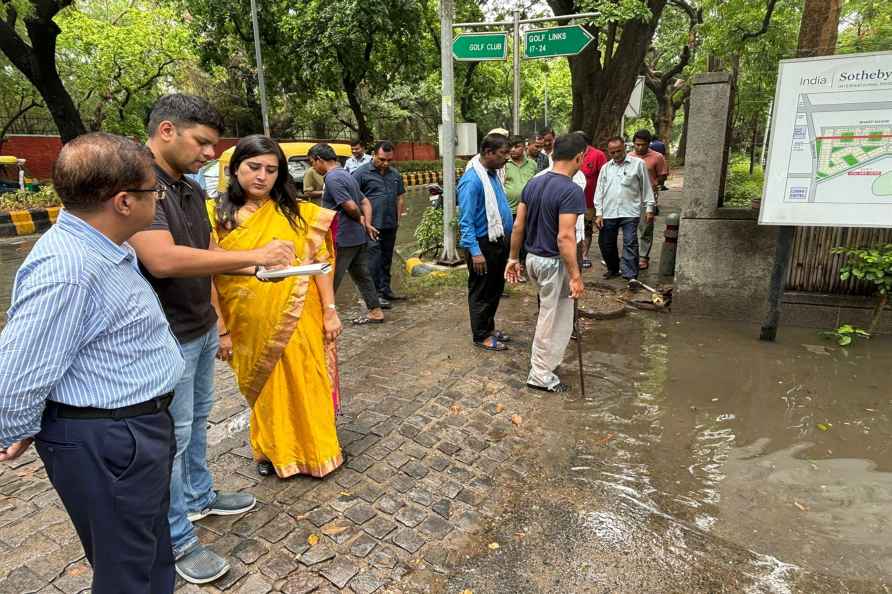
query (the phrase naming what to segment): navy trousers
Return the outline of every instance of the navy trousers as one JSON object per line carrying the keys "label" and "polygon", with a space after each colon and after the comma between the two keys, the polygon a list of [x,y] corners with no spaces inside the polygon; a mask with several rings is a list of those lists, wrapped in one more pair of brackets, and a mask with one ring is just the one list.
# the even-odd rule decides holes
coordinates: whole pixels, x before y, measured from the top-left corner
{"label": "navy trousers", "polygon": [[[621,271],[623,277],[627,279],[634,279],[638,277],[639,269],[639,256],[638,233],[639,217],[622,218],[604,219],[598,238],[600,250],[608,270],[615,274]],[[617,243],[618,235],[620,230],[622,231],[623,245],[622,259],[620,260]]]}
{"label": "navy trousers", "polygon": [[170,594],[174,591],[175,573],[168,518],[171,465],[176,450],[172,419],[166,410],[127,419],[70,419],[58,417],[55,408],[50,402],[43,418],[42,429],[35,438],[36,447],[51,482],[58,493],[72,521],[93,570],[92,594]]}
{"label": "navy trousers", "polygon": [[368,254],[369,258],[369,268],[379,296],[384,296],[393,293],[391,286],[391,266],[396,242],[397,229],[380,229],[378,241],[370,242]]}

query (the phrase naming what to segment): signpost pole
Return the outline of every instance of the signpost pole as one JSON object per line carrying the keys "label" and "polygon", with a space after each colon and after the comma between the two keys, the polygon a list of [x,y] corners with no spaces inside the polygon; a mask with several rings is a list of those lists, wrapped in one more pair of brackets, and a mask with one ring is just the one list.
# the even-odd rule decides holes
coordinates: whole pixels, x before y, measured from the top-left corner
{"label": "signpost pole", "polygon": [[257,8],[255,0],[251,0],[250,4],[251,12],[256,62],[261,108],[262,123],[265,135],[270,137],[270,132],[264,72],[262,61]]}
{"label": "signpost pole", "polygon": [[512,133],[517,136],[520,131],[519,117],[520,105],[520,79],[521,59],[520,18],[520,11],[515,9],[513,13],[513,92],[512,119]]}
{"label": "signpost pole", "polygon": [[547,71],[546,74],[545,90],[544,99],[544,124],[546,130],[548,127],[548,86]]}
{"label": "signpost pole", "polygon": [[455,178],[455,141],[454,88],[452,37],[454,6],[454,0],[440,0],[441,80],[442,102],[441,106],[442,126],[441,150],[443,179],[443,249],[440,260],[451,264],[457,260],[456,237],[452,223],[456,213]]}

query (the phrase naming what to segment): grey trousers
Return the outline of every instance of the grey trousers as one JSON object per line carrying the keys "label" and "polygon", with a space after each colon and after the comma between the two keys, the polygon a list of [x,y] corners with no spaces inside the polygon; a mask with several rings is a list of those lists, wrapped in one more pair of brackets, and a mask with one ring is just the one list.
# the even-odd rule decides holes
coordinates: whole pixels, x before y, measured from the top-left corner
{"label": "grey trousers", "polygon": [[642,212],[638,227],[639,258],[643,260],[649,260],[652,246],[653,245],[654,223],[652,220],[649,224],[644,212]]}
{"label": "grey trousers", "polygon": [[549,258],[528,254],[526,260],[527,273],[530,279],[537,287],[540,304],[538,319],[531,352],[531,367],[527,382],[538,387],[552,388],[561,382],[554,372],[561,363],[570,340],[573,327],[573,301],[570,297],[568,272],[560,257]]}
{"label": "grey trousers", "polygon": [[346,274],[348,273],[359,291],[366,305],[369,310],[380,308],[379,298],[369,269],[368,254],[368,244],[363,244],[358,246],[336,247],[336,255],[334,281],[334,290],[337,291]]}

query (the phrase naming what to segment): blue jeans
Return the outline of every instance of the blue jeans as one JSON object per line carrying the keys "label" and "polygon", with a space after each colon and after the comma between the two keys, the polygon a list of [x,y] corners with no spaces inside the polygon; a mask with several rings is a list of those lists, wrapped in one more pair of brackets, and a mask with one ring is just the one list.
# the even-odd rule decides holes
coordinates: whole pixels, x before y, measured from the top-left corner
{"label": "blue jeans", "polygon": [[[598,238],[600,250],[608,271],[615,273],[622,272],[622,276],[627,279],[637,278],[639,269],[638,230],[640,217],[604,219]],[[623,243],[622,265],[620,267],[620,259],[617,244],[618,233],[622,229]]]}
{"label": "blue jeans", "polygon": [[216,496],[207,461],[207,420],[214,401],[214,382],[215,360],[219,342],[217,329],[215,325],[208,333],[181,346],[186,365],[184,373],[174,392],[174,398],[169,409],[174,422],[176,453],[173,462],[170,489],[170,506],[168,514],[174,557],[178,557],[198,541],[193,525],[187,518],[187,513],[199,511],[211,505]]}

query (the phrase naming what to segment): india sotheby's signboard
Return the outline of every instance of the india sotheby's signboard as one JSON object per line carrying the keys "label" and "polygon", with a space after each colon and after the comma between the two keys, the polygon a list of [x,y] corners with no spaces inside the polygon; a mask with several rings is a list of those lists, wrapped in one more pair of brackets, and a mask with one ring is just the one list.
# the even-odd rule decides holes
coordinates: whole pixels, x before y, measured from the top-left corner
{"label": "india sotheby's signboard", "polygon": [[771,136],[759,223],[769,225],[837,226],[892,227],[892,52],[787,60],[781,61],[773,112]]}

